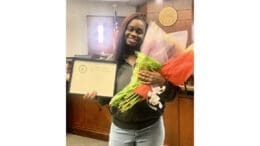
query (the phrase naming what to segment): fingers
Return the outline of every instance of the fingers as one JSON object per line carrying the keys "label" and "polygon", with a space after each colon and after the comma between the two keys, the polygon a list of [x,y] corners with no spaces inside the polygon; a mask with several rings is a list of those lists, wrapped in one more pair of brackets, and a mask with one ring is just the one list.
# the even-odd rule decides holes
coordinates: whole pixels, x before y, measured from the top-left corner
{"label": "fingers", "polygon": [[84,101],[85,99],[92,100],[96,98],[97,92],[95,91],[89,93],[88,91],[83,97]]}
{"label": "fingers", "polygon": [[86,93],[83,97],[84,100],[89,97],[89,93]]}
{"label": "fingers", "polygon": [[152,84],[163,85],[165,83],[165,79],[163,77],[159,72],[153,71],[144,70],[140,70],[138,75],[138,79],[139,78],[141,83],[144,84]]}
{"label": "fingers", "polygon": [[92,92],[91,92],[89,96],[90,96],[91,99],[94,99],[96,97],[97,93],[98,92],[94,91]]}
{"label": "fingers", "polygon": [[142,84],[153,84],[155,80],[155,76],[154,76],[153,72],[148,71],[144,70],[140,70],[138,76],[138,77],[140,80]]}

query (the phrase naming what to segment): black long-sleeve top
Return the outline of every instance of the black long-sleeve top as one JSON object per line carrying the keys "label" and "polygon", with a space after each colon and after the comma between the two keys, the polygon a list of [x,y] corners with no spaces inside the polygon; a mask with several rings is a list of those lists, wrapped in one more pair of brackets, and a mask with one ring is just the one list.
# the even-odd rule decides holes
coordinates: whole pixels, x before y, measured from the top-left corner
{"label": "black long-sleeve top", "polygon": [[[176,96],[176,94],[180,91],[179,87],[175,86],[168,82],[166,82],[165,87],[166,85],[166,90],[162,93],[159,95],[161,104],[162,104],[162,108],[158,108],[158,106],[154,106],[149,103],[148,100],[149,99],[139,102],[130,109],[124,112],[120,112],[116,107],[110,107],[109,109],[112,115],[113,119],[113,123],[119,127],[126,129],[141,129],[151,125],[157,121],[163,113],[164,111],[165,106],[165,102],[168,101],[173,100]],[[126,62],[125,62],[121,65],[120,65],[117,71],[116,84],[116,93],[123,89],[130,82],[133,71],[133,69],[131,65],[130,65]],[[108,104],[110,102],[110,98],[104,98],[98,97],[98,102],[102,105]]]}

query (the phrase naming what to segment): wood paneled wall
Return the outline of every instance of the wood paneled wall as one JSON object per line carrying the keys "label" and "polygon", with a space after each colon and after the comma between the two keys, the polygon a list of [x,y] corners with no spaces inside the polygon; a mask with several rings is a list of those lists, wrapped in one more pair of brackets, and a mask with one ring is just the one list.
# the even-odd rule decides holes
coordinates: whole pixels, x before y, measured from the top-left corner
{"label": "wood paneled wall", "polygon": [[[137,11],[140,12],[145,13],[147,16],[147,22],[154,21],[163,29],[168,33],[173,32],[187,30],[188,32],[188,37],[187,46],[191,44],[193,41],[192,37],[193,35],[192,29],[194,17],[193,16],[193,0],[163,0],[165,1],[161,4],[155,3],[157,2],[149,2],[137,8]],[[166,27],[161,25],[158,18],[159,18],[159,14],[162,9],[168,6],[173,7],[177,12],[177,21],[171,26]]]}

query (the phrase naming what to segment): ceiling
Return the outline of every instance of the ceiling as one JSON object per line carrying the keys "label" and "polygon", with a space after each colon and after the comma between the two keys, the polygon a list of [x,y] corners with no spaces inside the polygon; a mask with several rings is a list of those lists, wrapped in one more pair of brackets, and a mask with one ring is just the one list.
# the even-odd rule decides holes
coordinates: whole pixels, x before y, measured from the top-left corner
{"label": "ceiling", "polygon": [[143,4],[148,1],[150,0],[86,0],[86,1],[101,2],[105,2],[114,3],[112,2],[117,3],[124,3],[134,6],[138,6]]}

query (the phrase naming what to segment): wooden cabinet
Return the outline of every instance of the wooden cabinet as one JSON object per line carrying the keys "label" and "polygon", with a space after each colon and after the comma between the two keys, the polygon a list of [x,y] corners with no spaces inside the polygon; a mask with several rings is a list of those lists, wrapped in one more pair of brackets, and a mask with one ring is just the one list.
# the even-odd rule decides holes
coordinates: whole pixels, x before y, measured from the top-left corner
{"label": "wooden cabinet", "polygon": [[178,146],[179,144],[179,123],[178,116],[179,118],[178,105],[179,107],[178,97],[173,100],[174,101],[168,102],[167,101],[166,106],[163,117],[164,117],[165,131],[165,145],[170,146]]}
{"label": "wooden cabinet", "polygon": [[194,144],[194,105],[193,98],[191,98],[183,96],[179,96],[178,101],[179,99],[179,146],[193,146]]}
{"label": "wooden cabinet", "polygon": [[82,96],[69,94],[67,96],[67,128],[68,132],[91,137],[106,140],[108,140],[108,136],[110,128],[111,121],[111,117],[109,112],[107,106],[101,106],[95,101],[83,100]]}
{"label": "wooden cabinet", "polygon": [[165,146],[193,146],[194,144],[194,133],[193,135],[194,127],[194,115],[193,110],[194,112],[193,105],[193,97],[188,95],[182,94],[176,98],[172,101],[166,104],[166,108],[164,113],[165,133],[166,134],[165,139]]}
{"label": "wooden cabinet", "polygon": [[[83,100],[82,96],[70,94],[67,95],[67,131],[79,135],[91,137],[99,139],[108,140],[109,133],[111,121],[111,116],[108,110],[108,106],[101,106],[95,101]],[[163,116],[165,125],[165,145],[170,146],[193,146],[194,137],[193,132],[194,131],[193,126],[194,119],[193,114],[193,97],[187,96],[185,94],[181,94],[172,101],[166,103],[165,111]]]}

